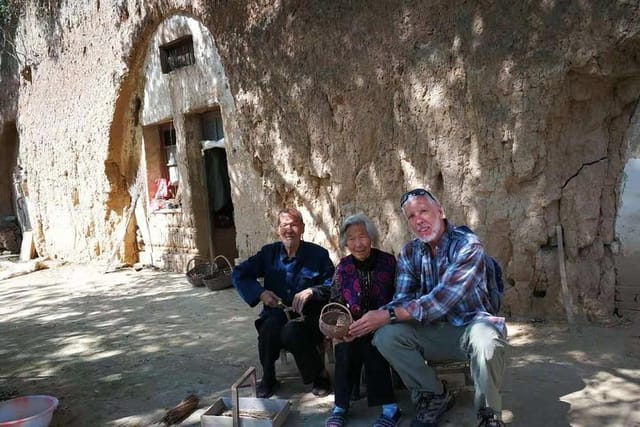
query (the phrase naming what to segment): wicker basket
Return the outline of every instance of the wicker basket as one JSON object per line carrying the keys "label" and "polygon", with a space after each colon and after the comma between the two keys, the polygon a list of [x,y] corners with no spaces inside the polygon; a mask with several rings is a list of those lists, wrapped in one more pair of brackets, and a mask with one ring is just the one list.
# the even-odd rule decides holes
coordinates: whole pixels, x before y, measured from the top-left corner
{"label": "wicker basket", "polygon": [[348,308],[341,304],[337,303],[329,303],[322,308],[319,320],[319,329],[327,338],[341,338],[347,335],[350,326],[353,321],[352,316]]}
{"label": "wicker basket", "polygon": [[212,274],[213,270],[213,266],[206,259],[199,257],[193,257],[187,264],[187,271],[186,276],[189,283],[195,287],[200,287],[205,286],[203,279],[208,275]]}
{"label": "wicker basket", "polygon": [[[212,272],[203,278],[203,282],[211,291],[224,289],[232,286],[231,276],[232,270],[232,265],[226,257],[222,255],[219,255],[214,258]],[[222,267],[218,267],[216,261],[221,258],[226,264]]]}

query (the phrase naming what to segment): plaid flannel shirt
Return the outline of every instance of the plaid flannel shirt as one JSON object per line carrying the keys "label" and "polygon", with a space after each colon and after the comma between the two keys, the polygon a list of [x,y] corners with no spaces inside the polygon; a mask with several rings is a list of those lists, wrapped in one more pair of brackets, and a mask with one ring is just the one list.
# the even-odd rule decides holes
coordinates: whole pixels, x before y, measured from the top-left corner
{"label": "plaid flannel shirt", "polygon": [[[405,245],[398,258],[396,281],[396,292],[392,301],[388,306],[402,306],[417,320],[425,324],[440,321],[447,321],[456,326],[465,326],[476,321],[485,321],[491,324],[506,337],[506,323],[504,318],[491,315],[488,310],[489,299],[486,285],[485,256],[484,246],[475,234],[460,230],[453,225],[447,222],[447,228],[437,246],[436,254],[432,255],[429,245],[416,239]],[[455,253],[447,254],[452,239],[460,240]]]}

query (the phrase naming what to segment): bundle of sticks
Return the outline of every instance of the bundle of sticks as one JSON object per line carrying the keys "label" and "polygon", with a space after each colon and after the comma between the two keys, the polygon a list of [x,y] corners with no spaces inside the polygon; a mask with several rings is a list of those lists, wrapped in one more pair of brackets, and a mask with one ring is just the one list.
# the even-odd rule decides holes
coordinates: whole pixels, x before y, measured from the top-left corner
{"label": "bundle of sticks", "polygon": [[[274,412],[260,410],[254,409],[240,409],[239,414],[240,418],[249,418],[261,420],[271,420],[275,418],[276,413]],[[225,416],[232,417],[232,409],[228,409],[221,414],[221,416]]]}
{"label": "bundle of sticks", "polygon": [[184,399],[177,405],[169,410],[167,412],[164,416],[161,421],[166,425],[171,425],[178,424],[189,416],[198,406],[199,402],[199,398],[195,395],[191,394]]}

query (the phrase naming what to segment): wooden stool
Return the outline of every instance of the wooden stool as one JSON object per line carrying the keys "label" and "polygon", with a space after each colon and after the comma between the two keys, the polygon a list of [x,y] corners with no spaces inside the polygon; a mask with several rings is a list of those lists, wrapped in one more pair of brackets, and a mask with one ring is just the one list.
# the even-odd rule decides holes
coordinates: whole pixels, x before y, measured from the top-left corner
{"label": "wooden stool", "polygon": [[465,386],[473,386],[473,381],[470,369],[470,363],[468,360],[464,361],[450,360],[446,360],[444,361],[427,361],[427,364],[433,368],[437,373],[442,374],[461,374],[464,376],[464,380]]}

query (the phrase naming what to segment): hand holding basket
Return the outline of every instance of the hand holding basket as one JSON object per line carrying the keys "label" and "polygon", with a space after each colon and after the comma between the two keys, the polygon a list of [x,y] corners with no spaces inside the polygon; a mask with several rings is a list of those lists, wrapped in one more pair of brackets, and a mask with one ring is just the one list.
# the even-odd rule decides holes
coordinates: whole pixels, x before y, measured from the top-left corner
{"label": "hand holding basket", "polygon": [[336,339],[342,338],[349,333],[349,327],[353,321],[352,316],[348,308],[341,304],[337,303],[329,303],[322,308],[319,319],[319,329],[327,338]]}

